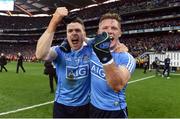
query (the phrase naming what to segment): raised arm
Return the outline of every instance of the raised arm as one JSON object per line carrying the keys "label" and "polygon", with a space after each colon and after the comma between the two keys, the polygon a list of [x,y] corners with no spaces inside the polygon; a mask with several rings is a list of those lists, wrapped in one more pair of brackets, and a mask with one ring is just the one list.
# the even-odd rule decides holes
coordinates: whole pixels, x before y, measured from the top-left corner
{"label": "raised arm", "polygon": [[37,44],[36,51],[36,56],[38,59],[49,60],[51,61],[56,58],[57,54],[53,51],[55,50],[50,49],[53,40],[54,34],[59,23],[60,22],[62,21],[63,17],[67,16],[68,14],[68,10],[64,7],[60,7],[58,8],[57,8],[49,24],[47,29],[46,30],[39,39]]}
{"label": "raised arm", "polygon": [[[118,92],[119,91],[126,85],[131,76],[131,74],[130,72],[134,69],[135,65],[135,61],[134,61],[133,57],[128,54],[124,53],[125,57],[117,57],[119,58],[123,58],[122,61],[122,65],[115,64],[114,60],[119,60],[117,59],[113,59],[112,55],[111,55],[109,47],[110,43],[110,39],[107,33],[103,32],[103,33],[98,35],[95,37],[95,41],[93,44],[93,49],[103,66],[104,71],[106,76],[106,79],[108,84],[113,90]],[[116,51],[117,52],[127,52],[127,47],[122,44],[118,44]],[[120,49],[119,47],[123,48],[125,49]],[[124,46],[121,46],[122,45]]]}

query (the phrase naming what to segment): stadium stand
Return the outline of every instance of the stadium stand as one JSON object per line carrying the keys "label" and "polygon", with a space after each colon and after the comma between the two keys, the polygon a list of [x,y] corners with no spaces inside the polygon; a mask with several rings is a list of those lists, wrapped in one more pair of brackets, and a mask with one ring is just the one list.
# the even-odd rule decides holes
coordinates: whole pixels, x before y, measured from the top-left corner
{"label": "stadium stand", "polygon": [[[99,16],[104,13],[111,11],[119,13],[122,17],[122,24],[123,36],[120,40],[128,46],[129,50],[133,55],[135,57],[137,57],[145,52],[150,51],[160,52],[165,51],[176,51],[180,50],[180,31],[179,33],[180,27],[180,0],[150,0],[152,1],[146,0],[140,0],[136,1],[130,0],[122,0],[106,4],[100,4],[100,5],[88,8],[84,8],[79,11],[75,11],[79,16],[83,18],[85,23],[87,34],[89,37],[93,37],[96,33]],[[1,47],[0,51],[10,55],[14,55],[16,51],[20,51],[27,57],[34,57],[35,46],[38,39],[46,28],[52,16],[46,17],[30,17],[0,16],[0,43],[1,41],[0,47]],[[61,42],[65,35],[65,24],[61,24],[57,29],[54,44]]]}

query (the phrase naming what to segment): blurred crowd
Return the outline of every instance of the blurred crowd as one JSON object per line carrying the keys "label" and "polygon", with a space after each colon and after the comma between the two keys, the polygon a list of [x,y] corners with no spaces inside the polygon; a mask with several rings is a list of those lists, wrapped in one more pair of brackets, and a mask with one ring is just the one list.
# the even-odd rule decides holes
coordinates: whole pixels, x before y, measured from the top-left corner
{"label": "blurred crowd", "polygon": [[179,50],[180,52],[180,33],[169,33],[165,32],[167,33],[163,33],[156,35],[158,34],[146,34],[142,35],[130,36],[128,37],[124,36],[119,40],[122,42],[128,46],[129,50],[134,57],[136,57],[144,53],[145,52],[151,51],[154,52],[163,53],[167,51],[175,51]]}
{"label": "blurred crowd", "polygon": [[50,20],[50,17],[26,17],[10,16],[11,17],[7,16],[0,16],[0,29],[34,29],[32,28],[37,29],[45,28],[48,24]]}
{"label": "blurred crowd", "polygon": [[138,11],[147,10],[158,8],[164,7],[177,6],[177,4],[180,4],[180,1],[178,0],[119,0],[121,1],[117,1],[110,4],[103,4],[97,7],[83,9],[83,10],[78,12],[82,18],[86,19],[98,17],[105,13],[109,11],[114,11],[122,15],[126,13],[130,13]]}
{"label": "blurred crowd", "polygon": [[36,44],[30,44],[32,45],[28,44],[12,44],[4,43],[6,44],[1,43],[0,46],[0,52],[3,53],[4,53],[4,54],[9,61],[15,61],[17,60],[17,56],[18,52],[22,52],[21,53],[24,57],[24,61],[29,61],[27,62],[35,61],[36,59],[35,54],[35,50]]}
{"label": "blurred crowd", "polygon": [[[166,33],[152,34],[145,34],[127,35],[123,35],[120,40],[120,42],[124,43],[129,49],[129,52],[135,57],[136,57],[144,53],[149,51],[161,53],[168,51],[180,51],[180,33],[172,33],[164,32]],[[36,44],[20,43],[22,44],[12,43],[11,44],[5,43],[1,43],[0,46],[0,52],[5,54],[9,60],[16,60],[18,51],[19,52],[21,52],[24,56],[25,61],[32,61],[36,59],[35,56],[35,54]],[[54,45],[56,44],[58,43],[54,43]]]}
{"label": "blurred crowd", "polygon": [[175,19],[176,20],[165,20],[167,21],[163,20],[157,21],[144,22],[140,23],[142,22],[138,23],[130,24],[125,24],[123,27],[123,31],[133,30],[144,29],[160,28],[167,27],[176,26],[180,26],[180,21]]}
{"label": "blurred crowd", "polygon": [[[79,11],[75,11],[78,13],[78,16],[85,20],[92,18],[93,19],[98,18],[103,14],[110,11],[113,11],[121,15],[138,11],[142,11],[154,9],[159,8],[167,7],[180,6],[180,1],[178,0],[119,0],[121,1],[116,1],[109,4],[102,4],[97,7],[96,6],[88,8],[85,8]],[[36,28],[40,29],[45,28],[48,24],[51,18],[52,17],[20,17],[14,16],[8,17],[10,16],[5,16],[1,17],[0,15],[0,30],[1,28],[6,29],[20,29],[24,28],[29,29],[36,29]],[[144,15],[139,15],[141,16],[135,16],[125,17],[124,20],[132,20],[141,18]],[[161,12],[163,13],[159,13],[162,15],[168,14],[168,12]],[[146,17],[151,17],[151,14],[147,15],[145,13]],[[15,21],[13,20],[16,19]]]}
{"label": "blurred crowd", "polygon": [[[107,4],[102,4],[97,7],[85,8],[80,11],[76,11],[80,17],[84,19],[85,21],[86,30],[88,35],[95,35],[97,30],[98,18],[103,14],[109,11],[113,11],[119,13],[122,17],[122,31],[124,32],[132,30],[152,29],[156,29],[166,27],[180,26],[179,17],[173,17],[180,14],[179,9],[168,10],[167,9],[165,13],[163,10],[157,13],[157,11],[153,12],[151,9],[180,6],[180,0],[122,0]],[[36,42],[45,29],[49,23],[51,17],[14,17],[14,18],[6,16],[0,16],[0,33],[7,33],[7,35],[1,35],[0,38],[1,40],[5,39],[12,40],[25,40],[29,42],[23,43],[0,43],[0,53],[4,53],[9,60],[17,60],[17,53],[20,52],[23,54],[25,61],[32,61],[36,59],[35,54]],[[180,50],[180,33],[177,31],[172,31],[172,34],[167,31],[165,32],[144,33],[138,34],[132,34],[128,35],[126,34],[121,37],[120,41],[126,44],[129,50],[134,57],[136,57],[148,51],[160,52],[171,51],[175,51]],[[61,41],[65,35],[65,31],[61,30],[66,28],[65,26],[61,25],[56,29],[59,30],[55,35],[55,39]],[[132,14],[137,11],[144,11],[137,14]],[[167,16],[170,16],[167,20]],[[16,33],[18,35],[12,35]]]}

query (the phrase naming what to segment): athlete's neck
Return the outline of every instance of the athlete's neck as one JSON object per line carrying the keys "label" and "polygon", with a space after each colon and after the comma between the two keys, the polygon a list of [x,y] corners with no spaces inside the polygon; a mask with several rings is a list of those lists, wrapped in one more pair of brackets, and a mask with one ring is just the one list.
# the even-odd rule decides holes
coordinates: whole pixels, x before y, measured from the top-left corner
{"label": "athlete's neck", "polygon": [[110,47],[110,51],[113,52],[115,52],[117,48],[118,44],[117,42],[114,46]]}

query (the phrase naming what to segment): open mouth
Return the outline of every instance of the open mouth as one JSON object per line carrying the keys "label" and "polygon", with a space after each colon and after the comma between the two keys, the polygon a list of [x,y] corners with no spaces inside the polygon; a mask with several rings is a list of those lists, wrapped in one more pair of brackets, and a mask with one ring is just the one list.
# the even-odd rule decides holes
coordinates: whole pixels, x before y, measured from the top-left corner
{"label": "open mouth", "polygon": [[79,40],[77,38],[76,40],[72,40],[72,44],[78,44]]}
{"label": "open mouth", "polygon": [[110,35],[110,40],[113,41],[115,39],[111,36]]}

